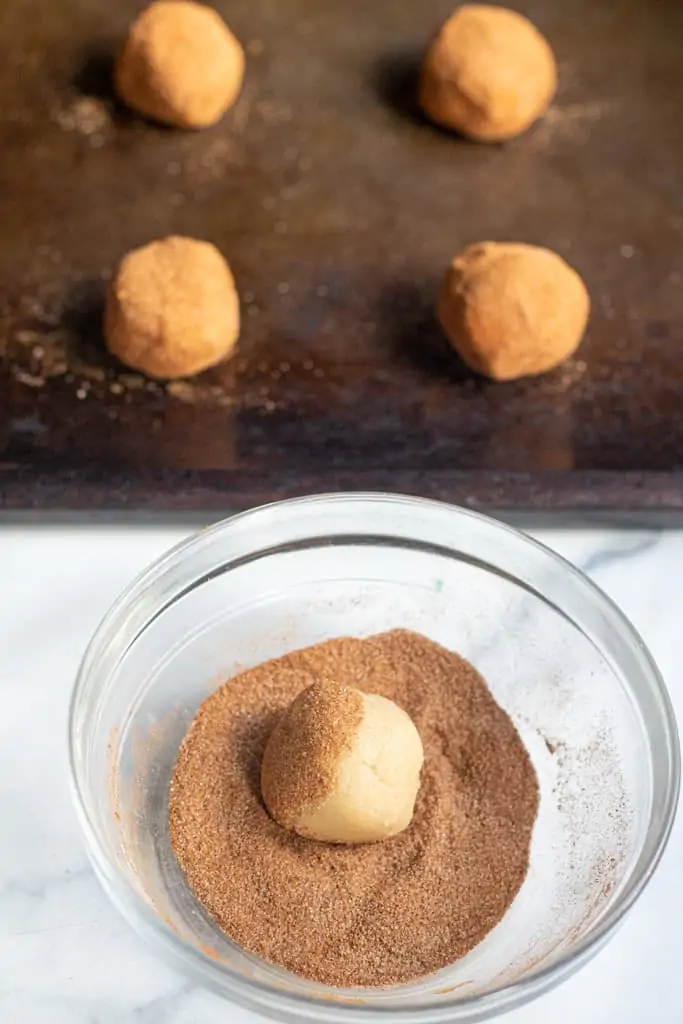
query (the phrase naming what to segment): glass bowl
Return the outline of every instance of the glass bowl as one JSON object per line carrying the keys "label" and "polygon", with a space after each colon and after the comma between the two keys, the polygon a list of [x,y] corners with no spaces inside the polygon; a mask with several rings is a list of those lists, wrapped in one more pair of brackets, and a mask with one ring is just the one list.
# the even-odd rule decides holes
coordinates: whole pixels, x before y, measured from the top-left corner
{"label": "glass bowl", "polygon": [[[672,826],[679,786],[679,749],[672,706],[652,658],[625,617],[585,576],[543,546],[494,520],[444,504],[383,494],[340,494],[287,501],[235,516],[176,547],[139,577],[109,612],[87,650],[77,678],[70,711],[70,753],[76,802],[93,865],[107,893],[132,925],[176,965],[228,999],[281,1021],[375,1022],[390,1015],[395,1022],[480,1022],[529,1000],[566,978],[600,949],[638,897],[658,863]],[[200,702],[239,669],[336,635],[366,635],[397,627],[413,629],[467,657],[483,674],[496,698],[512,717],[534,761],[542,792],[528,877],[504,919],[473,952],[451,966],[413,983],[379,989],[335,989],[309,982],[246,953],[220,933],[189,892],[170,848],[167,821],[169,783],[179,744]]]}

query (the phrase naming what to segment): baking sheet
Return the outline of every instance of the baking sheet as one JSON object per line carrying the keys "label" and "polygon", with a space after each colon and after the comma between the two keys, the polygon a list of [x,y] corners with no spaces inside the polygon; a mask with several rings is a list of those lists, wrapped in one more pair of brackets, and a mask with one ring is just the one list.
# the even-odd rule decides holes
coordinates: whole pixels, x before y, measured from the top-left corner
{"label": "baking sheet", "polygon": [[[546,117],[527,135],[506,145],[482,146],[461,140],[424,122],[413,103],[418,55],[451,4],[300,0],[237,0],[215,4],[247,48],[248,72],[240,101],[218,126],[197,134],[177,132],[146,123],[119,107],[110,92],[111,56],[138,2],[5,0],[0,13],[0,505],[5,512],[112,511],[220,511],[292,494],[343,488],[386,489],[439,497],[491,510],[575,520],[594,514],[625,521],[678,521],[683,507],[683,62],[683,5],[632,0],[517,2],[549,38],[560,62],[560,92]],[[448,349],[434,320],[433,303],[445,265],[461,246],[480,239],[515,239],[551,246],[583,273],[594,308],[587,337],[574,360],[542,379],[495,385],[470,374]],[[217,243],[233,267],[242,299],[243,329],[236,358],[192,382],[159,385],[127,371],[105,355],[100,330],[102,298],[110,270],[129,248],[174,232]]]}

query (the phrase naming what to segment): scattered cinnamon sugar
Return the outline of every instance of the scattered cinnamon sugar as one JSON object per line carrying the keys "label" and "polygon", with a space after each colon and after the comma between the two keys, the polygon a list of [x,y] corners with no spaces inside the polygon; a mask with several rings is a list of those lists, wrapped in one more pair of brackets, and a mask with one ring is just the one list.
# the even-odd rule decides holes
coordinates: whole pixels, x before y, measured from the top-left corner
{"label": "scattered cinnamon sugar", "polygon": [[100,133],[111,125],[111,117],[107,108],[104,103],[92,97],[79,97],[68,108],[58,110],[54,116],[60,126],[67,131],[76,131],[87,136],[93,136]]}
{"label": "scattered cinnamon sugar", "polygon": [[[535,772],[520,737],[506,713],[496,704],[483,679],[467,661],[415,633],[398,630],[361,640],[346,638],[329,641],[247,670],[228,682],[203,703],[181,746],[170,792],[170,831],[172,846],[190,887],[221,929],[246,950],[303,976],[336,986],[375,986],[409,981],[452,963],[478,944],[503,916],[524,881],[539,796]],[[377,844],[351,847],[322,844],[282,830],[267,814],[258,787],[265,742],[283,710],[303,689],[317,681],[350,686],[390,698],[410,714],[422,737],[425,755],[421,788],[412,825],[397,837]]]}

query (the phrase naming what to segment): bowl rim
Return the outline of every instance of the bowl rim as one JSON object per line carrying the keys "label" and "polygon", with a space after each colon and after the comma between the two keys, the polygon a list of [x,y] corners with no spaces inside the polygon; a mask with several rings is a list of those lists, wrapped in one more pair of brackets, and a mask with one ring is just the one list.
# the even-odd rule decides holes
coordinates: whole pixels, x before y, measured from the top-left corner
{"label": "bowl rim", "polygon": [[[479,1022],[529,1001],[572,975],[602,948],[647,886],[663,855],[674,824],[681,784],[681,754],[677,723],[669,693],[652,655],[630,620],[604,591],[576,566],[542,542],[488,515],[444,502],[410,495],[360,491],[316,494],[270,502],[229,516],[181,540],[148,565],[121,593],[98,626],[86,648],[77,671],[68,708],[68,754],[71,792],[77,816],[84,834],[87,854],[105,892],[133,929],[179,969],[223,997],[255,1011],[283,1020],[289,1012],[302,1019],[342,1024],[393,1018],[405,1024],[445,1024],[449,1021]],[[533,548],[580,582],[605,610],[611,625],[618,624],[640,650],[656,693],[669,746],[671,769],[662,814],[650,857],[626,893],[569,952],[519,979],[477,995],[441,1001],[435,1005],[423,1001],[405,1009],[393,1005],[369,1005],[342,995],[335,998],[310,996],[245,977],[185,942],[129,885],[111,861],[89,813],[76,752],[76,717],[81,694],[92,667],[93,656],[121,612],[151,583],[158,582],[169,568],[211,539],[249,520],[255,521],[276,509],[290,509],[296,514],[297,507],[350,502],[409,505],[414,511],[436,509],[474,520]]]}

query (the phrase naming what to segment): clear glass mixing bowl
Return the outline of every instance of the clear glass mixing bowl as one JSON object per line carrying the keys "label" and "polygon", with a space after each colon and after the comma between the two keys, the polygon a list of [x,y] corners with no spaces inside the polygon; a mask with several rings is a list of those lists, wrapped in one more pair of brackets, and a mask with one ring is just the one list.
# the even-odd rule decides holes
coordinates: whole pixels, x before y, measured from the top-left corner
{"label": "clear glass mixing bowl", "polygon": [[[444,504],[390,495],[341,494],[288,501],[236,516],[176,547],[142,575],[114,605],[88,648],[78,675],[70,713],[71,764],[77,805],[92,863],[107,893],[134,927],[180,967],[227,998],[281,1021],[372,1022],[391,1015],[396,1022],[480,1022],[533,998],[579,968],[604,944],[655,870],[672,825],[679,786],[679,748],[672,709],[661,678],[644,645],[622,614],[586,577],[543,546],[496,521]],[[463,960],[415,983],[383,989],[332,989],[305,981],[242,951],[217,930],[190,894],[168,844],[167,813],[169,782],[179,744],[201,700],[236,671],[293,649],[339,635],[365,635],[395,627],[411,628],[464,655],[483,673],[498,701],[514,719],[534,760],[542,791],[527,880],[501,924]]]}

